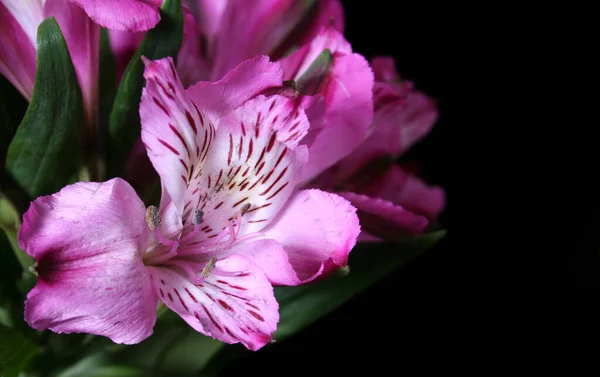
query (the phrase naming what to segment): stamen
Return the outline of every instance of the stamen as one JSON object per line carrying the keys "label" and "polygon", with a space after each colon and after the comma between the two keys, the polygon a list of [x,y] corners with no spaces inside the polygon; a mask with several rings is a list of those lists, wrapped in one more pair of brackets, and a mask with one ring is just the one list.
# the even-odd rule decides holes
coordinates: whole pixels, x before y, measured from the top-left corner
{"label": "stamen", "polygon": [[199,224],[203,222],[203,220],[204,212],[198,209],[196,209],[193,214],[192,219],[192,223],[194,226],[191,232],[179,240],[179,244],[184,244],[192,239],[194,235],[196,235],[200,230]]}
{"label": "stamen", "polygon": [[193,225],[198,225],[203,222],[203,220],[204,212],[201,210],[197,210],[199,209],[195,210],[192,221]]}
{"label": "stamen", "polygon": [[175,239],[175,241],[167,239],[160,234],[159,229],[161,222],[161,217],[157,207],[152,205],[147,208],[145,218],[149,228],[153,232],[157,239],[160,244],[167,246],[171,248],[169,252],[161,255],[151,262],[156,263],[161,263],[155,261],[157,260],[163,262],[176,255],[176,251],[179,244]]}
{"label": "stamen", "polygon": [[161,225],[161,218],[158,209],[154,206],[152,205],[147,208],[145,216],[146,221],[150,230],[154,231],[156,229]]}
{"label": "stamen", "polygon": [[243,216],[247,213],[251,206],[251,203],[247,203],[243,205],[241,209],[241,216]]}
{"label": "stamen", "polygon": [[208,278],[208,277],[214,268],[216,263],[217,259],[218,258],[214,257],[210,259],[203,269],[201,273],[201,275],[204,279]]}

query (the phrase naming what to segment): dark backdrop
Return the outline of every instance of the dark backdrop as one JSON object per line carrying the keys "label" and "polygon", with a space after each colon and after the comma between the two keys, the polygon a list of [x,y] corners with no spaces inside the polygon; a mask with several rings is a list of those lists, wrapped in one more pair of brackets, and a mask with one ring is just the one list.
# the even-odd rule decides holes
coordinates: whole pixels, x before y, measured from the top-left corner
{"label": "dark backdrop", "polygon": [[456,17],[435,5],[421,2],[371,1],[343,1],[346,12],[346,36],[355,51],[369,58],[376,55],[390,55],[395,57],[400,75],[413,81],[417,87],[438,100],[441,117],[429,136],[413,148],[404,158],[421,162],[421,174],[429,183],[441,185],[446,189],[448,203],[440,222],[450,232],[442,242],[370,289],[312,325],[302,333],[271,347],[267,347],[241,362],[233,364],[223,371],[223,375],[306,375],[310,373],[339,375],[370,372],[392,374],[415,370],[440,369],[446,366],[470,364],[477,348],[471,336],[481,313],[476,309],[480,282],[470,278],[479,258],[469,245],[459,245],[456,240],[459,206],[455,199],[457,176],[456,158],[458,146],[454,142],[457,134],[463,134],[465,123],[457,111],[465,91],[460,87],[464,79],[455,69],[463,59],[456,48],[460,43],[454,32],[459,25]]}

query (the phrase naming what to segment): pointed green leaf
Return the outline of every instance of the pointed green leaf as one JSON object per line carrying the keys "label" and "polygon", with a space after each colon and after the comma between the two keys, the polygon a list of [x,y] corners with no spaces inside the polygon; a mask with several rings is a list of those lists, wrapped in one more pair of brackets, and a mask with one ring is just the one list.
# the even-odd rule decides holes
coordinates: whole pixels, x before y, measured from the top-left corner
{"label": "pointed green leaf", "polygon": [[64,37],[55,19],[51,17],[42,22],[38,28],[37,45],[37,65],[36,78],[33,95],[25,115],[8,149],[6,165],[7,170],[26,193],[32,198],[56,192],[68,182],[70,177],[76,173],[81,154],[79,137],[83,124],[82,96]]}
{"label": "pointed green leaf", "polygon": [[317,283],[294,287],[279,287],[274,290],[280,306],[280,321],[274,337],[276,341],[280,341],[303,329],[310,324],[343,304],[357,294],[363,291],[418,255],[431,247],[444,237],[446,231],[442,230],[409,239],[401,243],[388,243],[384,244],[368,243],[358,244],[350,254],[349,263],[350,270],[347,276],[338,278],[334,277]]}
{"label": "pointed green leaf", "polygon": [[17,331],[2,325],[0,325],[0,376],[7,377],[16,377],[20,375],[20,373],[26,369],[29,362],[35,355],[37,352],[37,346]]}
{"label": "pointed green leaf", "polygon": [[141,56],[154,60],[169,56],[175,58],[181,46],[183,38],[183,16],[181,0],[164,0],[161,9],[161,20],[155,28],[147,32],[142,43],[128,65],[119,86],[110,116],[109,127],[109,143],[108,147],[109,169],[109,175],[113,176],[118,174],[124,159],[136,139],[140,137],[140,127],[139,104],[145,81],[143,77],[144,65]]}
{"label": "pointed green leaf", "polygon": [[297,81],[298,90],[301,94],[308,95],[312,95],[318,92],[321,83],[326,76],[330,69],[333,59],[331,51],[329,49],[325,49],[311,64],[309,67]]}

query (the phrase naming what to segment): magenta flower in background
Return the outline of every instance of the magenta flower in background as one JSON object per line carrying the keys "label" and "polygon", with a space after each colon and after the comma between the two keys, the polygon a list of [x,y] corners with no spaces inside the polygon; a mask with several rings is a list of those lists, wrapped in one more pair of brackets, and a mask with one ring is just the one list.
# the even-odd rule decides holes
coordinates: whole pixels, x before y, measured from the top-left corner
{"label": "magenta flower in background", "polygon": [[149,1],[127,0],[0,0],[0,74],[6,77],[29,102],[32,96],[36,70],[36,39],[38,26],[47,17],[55,17],[65,38],[71,57],[82,93],[87,127],[88,132],[93,134],[97,126],[100,26],[116,30],[145,31],[155,26],[161,18],[158,10],[161,0],[154,1],[159,5],[151,5]]}
{"label": "magenta flower in background", "polygon": [[137,343],[149,336],[156,319],[155,309],[159,298],[197,331],[229,343],[240,343],[255,351],[271,340],[279,318],[272,285],[298,285],[312,280],[338,265],[344,265],[360,231],[354,207],[344,198],[318,190],[298,190],[299,176],[310,150],[300,142],[309,131],[309,124],[303,104],[288,96],[260,94],[271,88],[283,85],[283,70],[263,56],[242,63],[217,83],[202,82],[184,90],[170,58],[146,62],[146,84],[141,101],[142,138],[153,166],[160,175],[163,191],[160,207],[145,207],[130,185],[118,178],[102,183],[78,183],[66,187],[58,193],[36,199],[25,215],[19,235],[19,245],[37,260],[38,283],[28,295],[24,317],[32,327],[61,333],[84,332],[105,336],[118,343]]}
{"label": "magenta flower in background", "polygon": [[[397,73],[394,60],[388,57],[376,57],[371,60],[371,66],[375,74],[374,95],[374,116],[368,135],[361,145],[345,158],[330,168],[310,183],[310,187],[318,187],[330,191],[335,191],[352,202],[358,208],[364,229],[360,240],[372,240],[403,231],[422,232],[430,222],[435,222],[445,205],[445,193],[441,187],[430,186],[395,163],[396,159],[429,133],[438,118],[437,104],[422,92],[415,90],[412,82],[401,79]],[[378,237],[364,233],[370,229],[379,233]],[[384,165],[383,171],[376,165]]]}
{"label": "magenta flower in background", "polygon": [[[272,60],[278,60],[297,46],[309,43],[319,32],[323,26],[330,24],[339,31],[343,31],[344,26],[343,9],[338,0],[303,1],[293,0],[184,0],[184,35],[183,44],[177,58],[177,70],[185,87],[200,81],[213,81],[221,79],[226,73],[243,61],[259,55],[269,55]],[[128,62],[134,54],[143,38],[144,33],[132,33],[110,30],[110,43],[116,60],[118,77],[121,76]]]}

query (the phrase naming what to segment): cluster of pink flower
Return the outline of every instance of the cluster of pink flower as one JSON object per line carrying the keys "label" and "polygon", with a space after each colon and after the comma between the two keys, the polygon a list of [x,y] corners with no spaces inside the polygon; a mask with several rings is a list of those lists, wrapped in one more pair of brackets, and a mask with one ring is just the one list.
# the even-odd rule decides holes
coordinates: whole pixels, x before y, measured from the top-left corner
{"label": "cluster of pink flower", "polygon": [[[144,61],[146,82],[139,107],[141,122],[141,147],[161,180],[162,195],[159,207],[146,207],[127,179],[116,178],[103,182],[80,182],[65,187],[56,194],[37,198],[25,214],[19,236],[20,247],[37,260],[38,282],[26,299],[25,319],[32,327],[62,333],[83,332],[106,336],[118,343],[134,344],[151,335],[159,299],[197,331],[229,343],[240,343],[255,351],[270,341],[280,318],[272,286],[305,284],[347,264],[348,254],[358,241],[378,241],[393,233],[423,233],[444,207],[444,193],[440,187],[430,187],[392,162],[430,131],[438,116],[435,103],[397,75],[392,58],[378,57],[369,62],[354,51],[343,35],[343,10],[337,0],[311,2],[291,0],[184,0],[184,41],[178,57]],[[64,34],[82,91],[88,131],[93,134],[97,117],[100,28],[107,27],[118,71],[122,72],[144,34],[160,21],[159,0],[0,0],[0,72],[29,100],[35,80],[37,27],[45,17],[55,16]],[[377,175],[369,174],[373,161],[391,161]]]}

